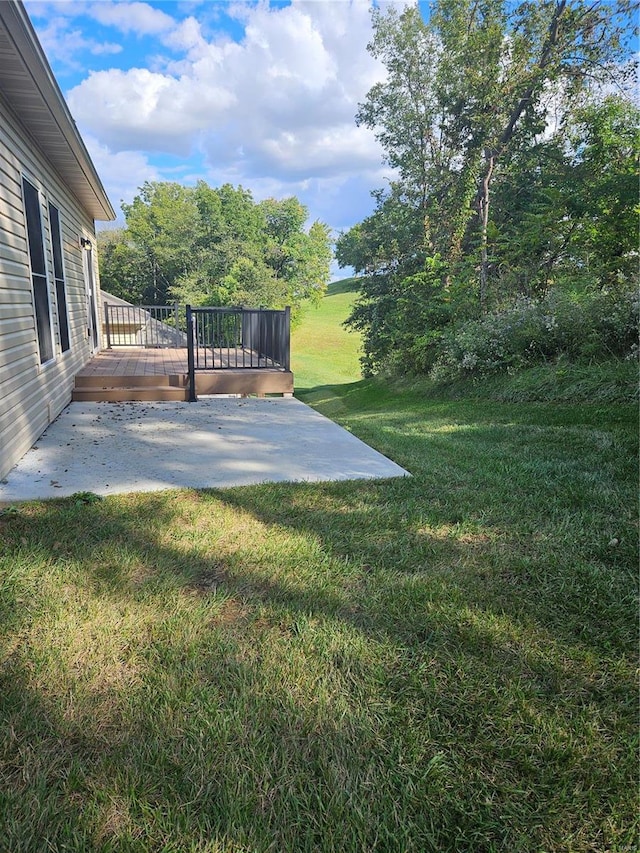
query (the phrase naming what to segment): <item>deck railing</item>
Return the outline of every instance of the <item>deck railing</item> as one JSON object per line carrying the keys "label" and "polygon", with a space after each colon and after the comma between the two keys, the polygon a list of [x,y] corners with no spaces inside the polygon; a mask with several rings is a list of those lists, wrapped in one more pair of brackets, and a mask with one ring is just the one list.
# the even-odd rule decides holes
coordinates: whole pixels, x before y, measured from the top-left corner
{"label": "deck railing", "polygon": [[107,348],[120,347],[169,348],[187,349],[187,356],[191,398],[195,400],[195,371],[253,369],[290,370],[290,308],[279,310],[236,307],[229,308],[181,306],[177,303],[170,306],[137,306],[104,302],[104,326]]}
{"label": "deck railing", "polygon": [[230,369],[265,369],[290,370],[290,309],[276,310],[269,309],[194,307],[186,305],[186,317],[188,364],[190,387],[190,399],[195,400],[195,371]]}
{"label": "deck railing", "polygon": [[124,305],[104,302],[104,324],[107,348],[123,346],[134,346],[148,348],[185,348],[187,344],[185,309],[177,303],[169,306],[142,306]]}

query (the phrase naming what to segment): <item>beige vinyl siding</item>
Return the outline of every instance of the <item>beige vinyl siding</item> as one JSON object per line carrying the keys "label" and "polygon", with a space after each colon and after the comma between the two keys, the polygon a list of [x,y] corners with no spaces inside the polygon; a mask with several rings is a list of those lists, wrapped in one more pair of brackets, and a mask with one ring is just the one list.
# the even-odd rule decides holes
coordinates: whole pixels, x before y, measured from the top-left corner
{"label": "beige vinyl siding", "polygon": [[[90,341],[87,334],[87,307],[82,250],[79,245],[79,235],[87,236],[96,245],[93,222],[46,162],[15,116],[0,97],[0,477],[4,477],[70,400],[75,375],[91,357]],[[23,176],[39,190],[53,334],[54,360],[40,365],[22,189]],[[49,201],[59,209],[61,223],[62,248],[70,339],[70,349],[62,354],[60,345],[48,206]],[[94,250],[94,276],[97,288],[99,280]]]}

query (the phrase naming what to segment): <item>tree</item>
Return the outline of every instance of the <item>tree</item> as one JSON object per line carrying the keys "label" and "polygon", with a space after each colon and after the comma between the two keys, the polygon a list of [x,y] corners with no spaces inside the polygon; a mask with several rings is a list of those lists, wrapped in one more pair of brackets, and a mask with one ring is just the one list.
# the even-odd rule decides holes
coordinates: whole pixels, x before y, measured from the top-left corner
{"label": "tree", "polygon": [[[480,4],[467,1],[466,18],[470,25],[460,40],[460,30],[446,26],[451,19],[450,11],[460,7],[460,0],[441,0],[440,11],[444,50],[450,59],[473,47],[472,31],[493,33],[483,52],[492,54],[489,79],[483,74],[478,98],[469,98],[461,114],[465,116],[463,123],[476,138],[482,149],[482,159],[474,203],[480,235],[479,303],[482,311],[487,307],[489,280],[488,240],[491,185],[501,164],[520,135],[530,141],[541,133],[548,123],[548,101],[544,98],[551,88],[562,94],[567,108],[582,93],[599,70],[600,82],[609,82],[615,75],[615,63],[621,56],[621,37],[620,16],[631,11],[628,3],[593,2],[588,4],[563,0],[521,4],[508,16],[503,2]],[[475,225],[470,217],[467,228]]]}
{"label": "tree", "polygon": [[637,272],[637,178],[640,153],[640,142],[636,130],[640,121],[640,110],[620,96],[607,96],[600,102],[588,104],[574,111],[563,131],[515,155],[507,166],[508,179],[498,186],[495,197],[495,254],[500,260],[500,269],[496,274],[496,287],[503,299],[514,291],[529,296],[542,296],[550,286],[560,285],[574,291],[629,286]]}
{"label": "tree", "polygon": [[620,97],[610,96],[601,103],[588,105],[576,111],[569,126],[569,135],[572,145],[573,181],[565,196],[566,209],[581,222],[582,234],[572,242],[579,248],[583,264],[589,267],[593,278],[599,287],[612,287],[637,275],[638,247],[638,177],[640,162],[640,139],[637,130],[640,125],[640,108]]}
{"label": "tree", "polygon": [[287,290],[295,304],[305,299],[315,300],[323,295],[326,287],[332,254],[330,247],[330,231],[324,223],[315,220],[307,233],[303,227],[308,217],[308,209],[293,197],[278,201],[270,198],[258,205],[265,218],[267,239],[265,255],[267,264],[272,268],[276,277],[287,282]]}
{"label": "tree", "polygon": [[[571,149],[570,130],[577,109],[593,99],[593,88],[620,80],[630,13],[629,2],[545,0],[515,4],[501,0],[438,0],[432,7],[429,22],[423,20],[417,7],[373,13],[374,36],[369,49],[387,67],[387,79],[371,88],[355,119],[373,129],[384,148],[387,162],[398,170],[388,194],[378,194],[375,214],[338,239],[338,258],[349,259],[372,276],[351,319],[365,332],[365,349],[371,365],[396,346],[407,347],[403,328],[421,314],[430,323],[434,317],[425,301],[449,302],[449,312],[434,312],[438,322],[452,322],[487,311],[504,297],[505,282],[530,277],[531,269],[505,276],[505,261],[515,262],[517,234],[503,216],[514,188],[525,191],[524,175],[535,168],[531,205],[519,219],[532,246],[552,225],[552,201],[567,169],[587,183],[577,161],[568,163],[565,149]],[[585,233],[563,220],[557,229],[558,239],[546,254],[551,266]],[[430,283],[414,306],[397,297],[407,280],[415,292],[416,275],[424,273]],[[433,269],[440,269],[440,288],[434,288]],[[399,244],[397,222],[403,222],[403,240]],[[533,277],[537,285],[545,279],[538,270]]]}
{"label": "tree", "polygon": [[100,261],[100,281],[101,289],[117,297],[142,305],[148,301],[146,291],[148,267],[147,258],[143,250],[129,239],[125,229],[112,229],[98,232],[97,238]]}
{"label": "tree", "polygon": [[[396,352],[401,353],[400,339],[405,340],[403,329],[408,321],[404,282],[424,270],[428,255],[427,240],[424,223],[416,212],[415,205],[402,195],[399,185],[395,184],[388,195],[379,194],[377,208],[374,214],[338,238],[336,245],[336,257],[341,266],[352,266],[357,273],[367,273],[361,281],[360,296],[347,323],[363,334],[363,369],[366,376],[389,368]],[[408,309],[412,324],[424,309],[430,311],[414,288],[416,303]],[[444,272],[440,270],[443,275],[436,285],[443,291]],[[429,297],[433,296],[434,281],[430,281]]]}
{"label": "tree", "polygon": [[296,198],[256,203],[248,190],[227,184],[213,189],[201,180],[193,189],[174,183],[146,182],[131,204],[123,206],[127,227],[103,239],[102,280],[114,293],[134,302],[161,304],[174,299],[196,305],[245,305],[276,307],[291,305],[294,309],[307,299],[312,299],[323,293],[329,278],[330,237],[328,228],[320,222],[313,223],[308,232],[303,229],[309,212]]}
{"label": "tree", "polygon": [[176,183],[164,182],[145,182],[131,205],[123,204],[122,208],[125,215],[127,226],[126,232],[127,240],[143,252],[146,259],[145,282],[143,292],[145,301],[149,304],[165,304],[169,298],[172,286],[179,277],[186,275],[192,270],[195,260],[192,252],[193,240],[199,229],[199,219],[193,191]]}
{"label": "tree", "polygon": [[328,226],[319,220],[315,220],[312,224],[304,239],[298,238],[298,243],[296,261],[296,280],[293,286],[296,301],[307,300],[316,304],[325,295],[333,253],[331,247],[331,232]]}

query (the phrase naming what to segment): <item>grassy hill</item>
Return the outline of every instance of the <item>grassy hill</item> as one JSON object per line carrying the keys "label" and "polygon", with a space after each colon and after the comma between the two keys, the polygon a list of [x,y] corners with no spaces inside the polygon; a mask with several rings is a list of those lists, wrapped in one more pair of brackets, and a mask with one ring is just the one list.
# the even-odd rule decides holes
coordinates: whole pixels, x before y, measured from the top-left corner
{"label": "grassy hill", "polygon": [[332,283],[319,307],[308,307],[300,325],[292,332],[292,369],[294,373],[296,390],[304,391],[317,386],[349,383],[360,380],[360,334],[345,330],[342,324],[349,314],[357,293],[357,279],[352,278]]}

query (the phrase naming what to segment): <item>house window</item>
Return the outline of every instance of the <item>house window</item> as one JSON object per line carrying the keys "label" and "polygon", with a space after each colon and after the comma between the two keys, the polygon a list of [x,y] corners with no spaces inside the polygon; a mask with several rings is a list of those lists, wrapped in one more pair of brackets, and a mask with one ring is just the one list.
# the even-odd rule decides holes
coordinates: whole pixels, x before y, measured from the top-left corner
{"label": "house window", "polygon": [[47,281],[43,233],[38,190],[23,177],[23,187],[28,241],[31,269],[37,332],[41,364],[53,359],[54,355],[48,290]]}
{"label": "house window", "polygon": [[70,348],[70,342],[63,260],[61,234],[60,212],[53,204],[49,203],[49,216],[53,254],[54,277],[58,312],[58,325],[60,342],[62,351],[66,353]]}

